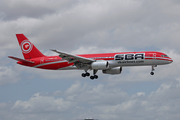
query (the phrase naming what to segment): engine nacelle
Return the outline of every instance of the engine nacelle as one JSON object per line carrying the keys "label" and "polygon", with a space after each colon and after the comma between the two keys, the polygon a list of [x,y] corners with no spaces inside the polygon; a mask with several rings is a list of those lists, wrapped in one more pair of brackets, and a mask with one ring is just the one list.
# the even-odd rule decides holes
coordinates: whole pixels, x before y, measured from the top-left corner
{"label": "engine nacelle", "polygon": [[122,70],[122,67],[118,68],[120,67],[117,67],[115,68],[104,70],[101,71],[105,74],[121,74]]}
{"label": "engine nacelle", "polygon": [[95,61],[97,62],[93,62],[91,65],[92,69],[100,70],[104,70],[109,68],[109,64],[108,61]]}

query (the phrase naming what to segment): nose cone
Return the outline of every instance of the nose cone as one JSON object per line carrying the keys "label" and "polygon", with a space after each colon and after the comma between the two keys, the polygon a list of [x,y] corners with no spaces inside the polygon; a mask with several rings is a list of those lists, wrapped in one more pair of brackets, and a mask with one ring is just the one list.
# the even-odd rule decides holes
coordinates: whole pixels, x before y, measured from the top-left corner
{"label": "nose cone", "polygon": [[172,58],[169,57],[169,61],[168,59],[169,64],[173,62]]}

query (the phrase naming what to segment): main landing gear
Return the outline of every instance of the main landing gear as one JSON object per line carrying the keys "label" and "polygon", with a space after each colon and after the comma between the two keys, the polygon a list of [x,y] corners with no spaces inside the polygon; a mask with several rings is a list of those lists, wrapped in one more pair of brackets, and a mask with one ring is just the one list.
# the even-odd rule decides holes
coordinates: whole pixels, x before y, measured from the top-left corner
{"label": "main landing gear", "polygon": [[90,73],[86,72],[87,73],[82,73],[82,77],[90,76]]}
{"label": "main landing gear", "polygon": [[150,73],[152,75],[154,75],[154,72],[152,72],[156,70],[153,68],[158,66],[157,65],[153,65]]}
{"label": "main landing gear", "polygon": [[82,77],[90,76],[90,78],[91,80],[98,79],[98,75],[96,75],[96,74],[98,70],[93,70],[93,75],[91,77],[89,72],[88,74],[88,72],[82,73]]}

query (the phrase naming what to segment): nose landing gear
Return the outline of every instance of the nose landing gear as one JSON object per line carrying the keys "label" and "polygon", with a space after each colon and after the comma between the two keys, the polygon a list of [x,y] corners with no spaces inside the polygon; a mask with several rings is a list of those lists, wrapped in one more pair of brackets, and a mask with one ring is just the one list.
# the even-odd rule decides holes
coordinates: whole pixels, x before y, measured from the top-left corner
{"label": "nose landing gear", "polygon": [[156,70],[153,68],[158,66],[157,65],[153,65],[152,68],[151,72],[149,73],[152,75],[154,75],[154,72],[152,72]]}

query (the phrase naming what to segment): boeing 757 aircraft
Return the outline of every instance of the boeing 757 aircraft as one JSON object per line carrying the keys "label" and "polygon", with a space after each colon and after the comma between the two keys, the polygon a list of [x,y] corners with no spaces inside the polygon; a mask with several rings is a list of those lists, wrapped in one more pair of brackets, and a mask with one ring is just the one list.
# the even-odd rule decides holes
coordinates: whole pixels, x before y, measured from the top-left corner
{"label": "boeing 757 aircraft", "polygon": [[[18,61],[17,64],[23,65],[25,66],[43,69],[54,70],[69,70],[76,69],[83,70],[86,72],[82,73],[82,77],[91,76],[90,77],[91,80],[99,78],[96,74],[98,70],[102,70],[102,73],[107,74],[121,74],[122,70],[122,67],[131,66],[152,66],[150,74],[154,76],[154,67],[157,67],[157,65],[162,65],[169,64],[173,62],[173,60],[165,54],[161,52],[150,51],[132,52],[125,52],[109,53],[87,54],[74,55],[56,50],[51,50],[56,53],[60,55],[56,56],[46,56],[41,53],[23,34],[16,34],[17,38],[23,54],[24,58],[25,59],[17,58],[18,57],[8,56],[8,57]],[[88,73],[88,70],[93,70],[93,75],[90,76],[90,75],[89,71]]]}

